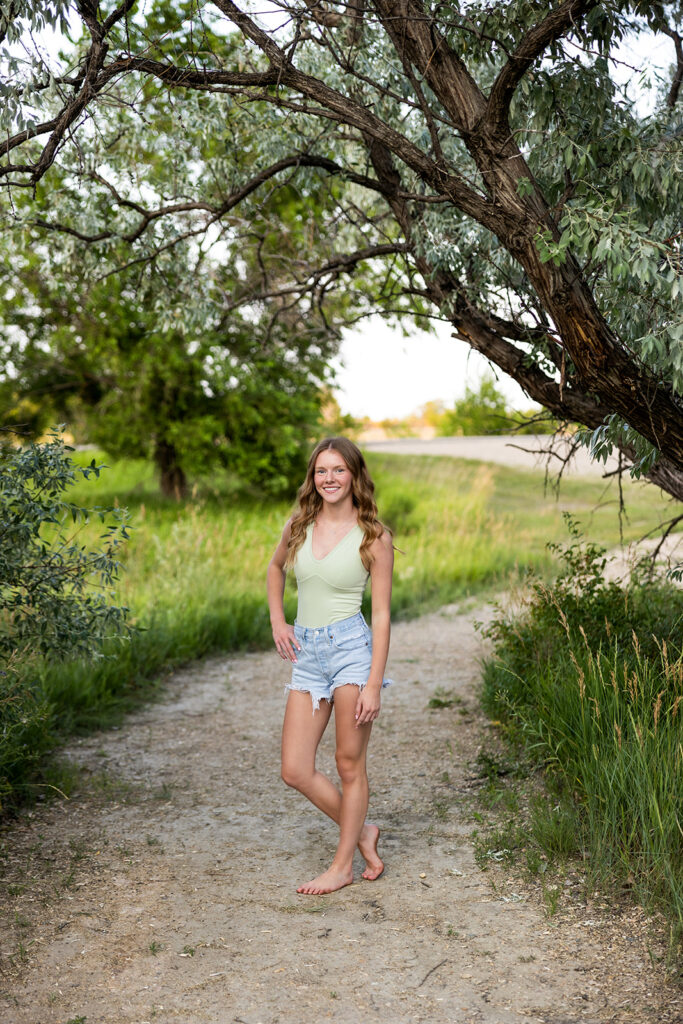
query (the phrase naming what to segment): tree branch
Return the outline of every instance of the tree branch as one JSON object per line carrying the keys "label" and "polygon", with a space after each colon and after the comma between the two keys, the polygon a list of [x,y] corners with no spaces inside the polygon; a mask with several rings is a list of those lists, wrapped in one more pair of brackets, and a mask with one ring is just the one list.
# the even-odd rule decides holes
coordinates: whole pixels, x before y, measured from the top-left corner
{"label": "tree branch", "polygon": [[[322,265],[308,271],[304,277],[289,285],[269,290],[265,288],[259,293],[250,292],[229,303],[225,310],[226,314],[247,303],[270,300],[295,295],[301,296],[314,290],[320,283],[323,278],[328,277],[333,280],[342,274],[351,272],[362,262],[375,258],[389,255],[404,254],[408,251],[405,243],[372,245],[352,253],[339,254]],[[329,286],[329,281],[325,287]]]}
{"label": "tree branch", "polygon": [[265,183],[287,169],[303,167],[316,167],[379,193],[384,191],[381,183],[367,176],[348,171],[331,159],[309,154],[294,154],[278,161],[261,171],[217,205],[204,201],[189,201],[165,205],[149,211],[142,206],[123,197],[114,186],[99,174],[92,175],[93,179],[106,187],[118,205],[131,209],[140,214],[140,221],[133,231],[121,233],[112,230],[88,234],[61,223],[38,219],[32,222],[42,229],[68,234],[90,244],[117,236],[130,243],[138,240],[152,222],[162,217],[175,214],[199,211],[208,213],[209,217],[202,230],[219,220]]}
{"label": "tree branch", "polygon": [[549,13],[546,18],[527,33],[519,47],[510,55],[508,60],[498,75],[491,89],[486,109],[485,117],[490,124],[497,125],[506,124],[511,100],[520,81],[531,65],[544,51],[550,44],[558,39],[574,26],[587,12],[598,5],[598,0],[564,0],[559,7]]}
{"label": "tree branch", "polygon": [[673,108],[677,101],[683,81],[683,40],[680,34],[674,30],[667,27],[662,27],[661,31],[672,39],[674,43],[676,55],[676,68],[666,103],[669,108]]}
{"label": "tree branch", "polygon": [[278,85],[290,87],[329,110],[333,115],[364,134],[391,148],[396,156],[439,192],[446,193],[457,206],[469,215],[495,230],[491,206],[485,197],[471,189],[458,174],[444,171],[415,144],[376,115],[369,109],[327,85],[320,79],[300,71],[291,63],[287,54],[241,10],[230,0],[214,0],[219,9],[250,39],[259,47],[270,62],[278,68]]}

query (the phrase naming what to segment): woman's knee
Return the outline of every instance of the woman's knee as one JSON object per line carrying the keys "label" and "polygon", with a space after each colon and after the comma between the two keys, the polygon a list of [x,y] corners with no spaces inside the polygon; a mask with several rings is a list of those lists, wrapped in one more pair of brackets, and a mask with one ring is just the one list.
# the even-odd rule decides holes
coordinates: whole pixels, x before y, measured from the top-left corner
{"label": "woman's knee", "polygon": [[290,787],[302,791],[306,789],[309,783],[312,774],[309,770],[305,769],[299,764],[292,764],[283,760],[281,768],[281,777],[283,782]]}
{"label": "woman's knee", "polygon": [[337,770],[342,783],[351,783],[365,776],[366,772],[365,765],[365,757],[364,752],[358,755],[338,750],[335,755]]}

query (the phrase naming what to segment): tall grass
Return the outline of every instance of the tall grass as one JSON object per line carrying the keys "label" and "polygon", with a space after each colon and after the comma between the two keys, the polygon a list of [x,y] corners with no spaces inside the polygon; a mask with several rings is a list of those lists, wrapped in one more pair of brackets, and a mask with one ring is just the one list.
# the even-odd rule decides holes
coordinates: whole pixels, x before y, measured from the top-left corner
{"label": "tall grass", "polygon": [[[111,643],[106,661],[43,664],[25,680],[33,695],[36,723],[18,722],[0,769],[16,799],[26,798],[35,782],[35,766],[42,754],[72,732],[107,726],[154,691],[165,669],[210,652],[268,646],[271,640],[264,584],[266,567],[291,507],[286,502],[263,502],[259,494],[244,494],[228,475],[197,480],[190,498],[181,505],[160,496],[152,465],[142,461],[113,461],[97,480],[76,484],[69,497],[85,506],[123,505],[130,510],[131,538],[123,553],[124,566],[114,599],[130,608],[133,622],[141,629],[128,643]],[[552,564],[545,542],[563,536],[562,510],[568,506],[581,515],[595,537],[610,545],[619,540],[615,487],[596,481],[568,481],[559,500],[544,491],[542,474],[460,460],[371,454],[368,460],[376,484],[380,514],[394,530],[396,543],[404,553],[397,555],[392,606],[395,617],[408,617],[468,595],[496,591],[531,567],[547,576]],[[652,486],[634,485],[627,488],[631,519],[627,526],[627,538],[637,536],[665,514],[666,501]],[[78,533],[83,544],[94,543],[102,527],[94,521]],[[284,597],[290,622],[296,611],[296,591],[289,580]],[[89,451],[82,459],[103,458]]]}
{"label": "tall grass", "polygon": [[674,942],[683,939],[683,593],[664,581],[641,578],[625,589],[603,578],[604,556],[596,545],[582,545],[577,540],[561,552],[565,568],[551,586],[537,581],[522,617],[500,616],[488,630],[495,643],[495,654],[484,666],[484,702],[487,709],[507,724],[508,738],[522,745],[547,770],[560,805],[559,819],[572,822],[567,834],[573,837],[573,849],[587,857],[594,880],[607,886],[619,882],[633,887],[643,904],[659,907],[668,917]]}

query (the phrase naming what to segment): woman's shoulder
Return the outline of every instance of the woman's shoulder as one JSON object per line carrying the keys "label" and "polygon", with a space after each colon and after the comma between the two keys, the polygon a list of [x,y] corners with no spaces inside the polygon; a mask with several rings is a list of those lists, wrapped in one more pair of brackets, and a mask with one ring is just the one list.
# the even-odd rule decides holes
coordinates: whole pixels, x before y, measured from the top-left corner
{"label": "woman's shoulder", "polygon": [[382,531],[373,541],[370,546],[371,553],[375,556],[380,553],[393,552],[394,547],[392,534],[386,527],[382,527]]}

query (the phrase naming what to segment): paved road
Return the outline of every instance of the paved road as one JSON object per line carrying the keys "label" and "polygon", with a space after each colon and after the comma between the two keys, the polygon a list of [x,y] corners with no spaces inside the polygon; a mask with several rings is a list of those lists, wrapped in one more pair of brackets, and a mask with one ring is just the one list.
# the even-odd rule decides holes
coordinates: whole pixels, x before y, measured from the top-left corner
{"label": "paved road", "polygon": [[[384,441],[369,441],[362,444],[365,450],[398,454],[441,455],[497,463],[513,467],[544,470],[549,457],[538,452],[549,447],[553,435],[501,435],[499,436],[441,437],[430,440],[407,438]],[[617,457],[610,458],[606,465],[592,460],[586,449],[580,448],[567,470],[574,476],[600,476],[617,468]],[[551,458],[550,468],[553,473],[557,472],[561,465],[559,458]],[[568,447],[567,442],[554,442],[560,454],[566,454]]]}

